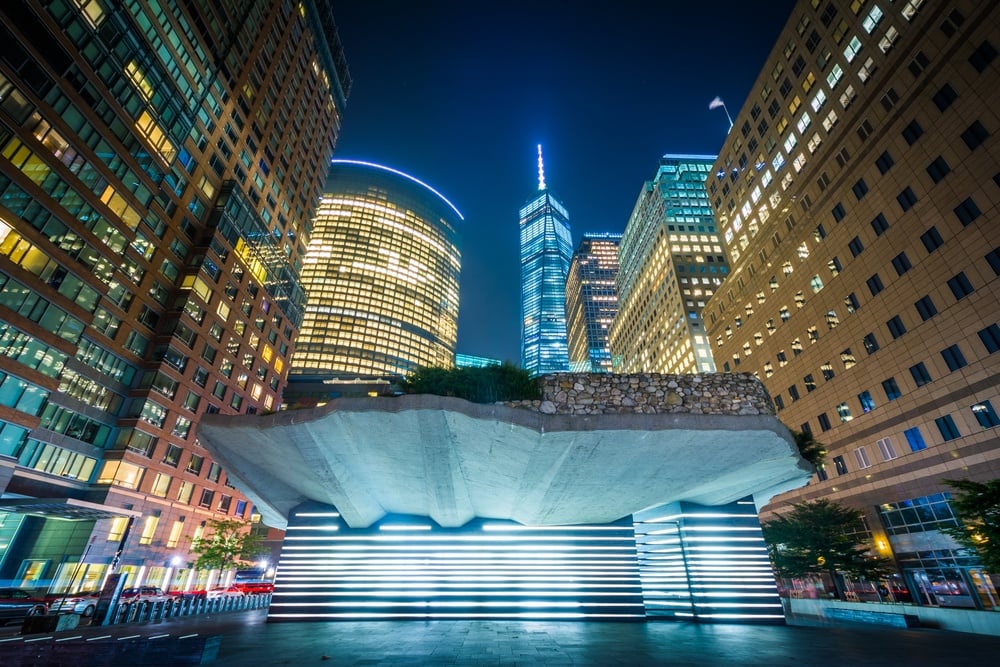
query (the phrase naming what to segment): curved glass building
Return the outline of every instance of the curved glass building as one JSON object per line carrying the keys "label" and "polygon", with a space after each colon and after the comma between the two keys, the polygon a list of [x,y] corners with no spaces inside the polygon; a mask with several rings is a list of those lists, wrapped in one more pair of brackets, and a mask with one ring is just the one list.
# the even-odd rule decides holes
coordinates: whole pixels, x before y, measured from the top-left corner
{"label": "curved glass building", "polygon": [[456,207],[437,191],[408,174],[377,164],[333,159],[326,187],[317,209],[301,278],[309,298],[292,362],[292,374],[309,375],[325,373],[366,376],[403,375],[420,366],[453,367],[456,344],[459,301],[460,252],[457,247],[457,226],[463,217]]}

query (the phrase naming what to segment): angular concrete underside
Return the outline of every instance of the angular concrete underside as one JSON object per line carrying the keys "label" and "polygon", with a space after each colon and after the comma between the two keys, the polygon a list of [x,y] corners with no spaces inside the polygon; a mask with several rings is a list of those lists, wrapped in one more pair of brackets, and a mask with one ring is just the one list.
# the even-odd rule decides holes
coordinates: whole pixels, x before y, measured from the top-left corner
{"label": "angular concrete underside", "polygon": [[611,522],[651,506],[682,500],[707,505],[720,505],[753,495],[759,507],[777,493],[804,485],[812,473],[777,417],[760,415],[636,414],[548,415],[528,409],[475,404],[456,398],[418,395],[393,398],[341,399],[320,408],[281,412],[266,417],[206,415],[197,430],[201,442],[225,468],[231,480],[256,504],[267,525],[284,529],[291,508],[310,500],[334,505],[350,527],[367,527],[388,513],[427,515],[443,527],[460,527],[475,517],[513,520],[525,525],[558,525]]}

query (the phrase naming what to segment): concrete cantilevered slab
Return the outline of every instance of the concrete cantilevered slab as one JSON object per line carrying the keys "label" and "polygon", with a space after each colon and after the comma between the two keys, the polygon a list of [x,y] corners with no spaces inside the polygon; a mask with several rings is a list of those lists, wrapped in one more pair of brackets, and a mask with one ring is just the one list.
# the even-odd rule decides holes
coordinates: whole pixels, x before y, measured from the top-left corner
{"label": "concrete cantilevered slab", "polygon": [[350,527],[367,527],[389,513],[429,516],[443,527],[461,526],[474,518],[510,519],[525,525],[556,525],[610,522],[652,506],[682,500],[707,505],[720,505],[753,495],[759,507],[776,493],[806,484],[813,471],[800,457],[787,429],[772,414],[746,414],[694,414],[680,410],[654,414],[546,414],[536,409],[495,404],[481,405],[450,397],[417,395],[392,398],[341,399],[322,407],[254,417],[205,415],[198,429],[200,441],[224,467],[232,480],[257,506],[266,524],[283,529],[291,509],[308,500],[335,506]]}

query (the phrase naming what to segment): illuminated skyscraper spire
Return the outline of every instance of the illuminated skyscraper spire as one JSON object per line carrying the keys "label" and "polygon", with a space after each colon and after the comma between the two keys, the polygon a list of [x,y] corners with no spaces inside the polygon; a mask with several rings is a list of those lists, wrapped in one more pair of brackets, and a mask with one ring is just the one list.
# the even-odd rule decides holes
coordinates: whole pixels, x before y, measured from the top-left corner
{"label": "illuminated skyscraper spire", "polygon": [[554,372],[566,372],[569,368],[565,304],[565,287],[572,251],[572,243],[567,210],[546,187],[541,144],[538,148],[538,193],[520,209],[522,323],[521,367],[533,376]]}
{"label": "illuminated skyscraper spire", "polygon": [[541,144],[537,144],[538,160],[538,174],[539,180],[538,191],[544,191],[546,188],[544,177],[544,169],[542,152],[542,148]]}

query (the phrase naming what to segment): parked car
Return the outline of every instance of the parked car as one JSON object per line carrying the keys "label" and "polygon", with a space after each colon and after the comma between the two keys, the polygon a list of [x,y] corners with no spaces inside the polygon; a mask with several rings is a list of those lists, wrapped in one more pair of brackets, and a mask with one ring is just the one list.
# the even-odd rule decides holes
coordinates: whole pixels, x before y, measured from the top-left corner
{"label": "parked car", "polygon": [[149,603],[164,602],[170,599],[159,587],[151,586],[141,586],[125,589],[121,594],[120,599],[120,603],[133,603],[138,602]]}
{"label": "parked car", "polygon": [[96,590],[64,594],[50,594],[45,597],[50,613],[76,613],[85,618],[91,617],[95,612],[101,591]]}
{"label": "parked car", "polygon": [[9,588],[0,588],[0,623],[5,625],[12,622],[21,622],[27,616],[44,615],[47,611],[47,605],[44,599],[33,596],[30,592],[21,589]]}
{"label": "parked car", "polygon": [[248,595],[255,594],[266,594],[273,593],[274,589],[274,584],[270,582],[237,582],[233,585]]}
{"label": "parked car", "polygon": [[198,599],[204,599],[206,596],[206,591],[202,589],[197,590],[191,590],[187,591],[177,590],[168,591],[167,594],[171,598],[179,600]]}
{"label": "parked car", "polygon": [[227,587],[216,587],[211,589],[206,592],[207,600],[239,598],[244,597],[245,593],[235,585],[231,585]]}

